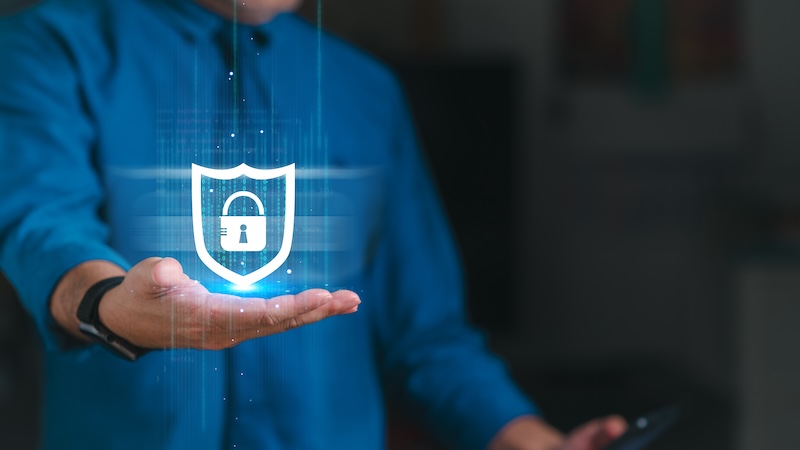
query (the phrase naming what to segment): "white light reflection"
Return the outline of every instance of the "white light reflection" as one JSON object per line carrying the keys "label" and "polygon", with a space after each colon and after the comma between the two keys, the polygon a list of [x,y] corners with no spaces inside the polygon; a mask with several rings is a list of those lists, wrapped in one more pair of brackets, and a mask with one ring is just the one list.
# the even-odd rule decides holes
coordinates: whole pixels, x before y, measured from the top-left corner
{"label": "white light reflection", "polygon": [[252,292],[256,290],[256,286],[254,285],[240,285],[232,284],[230,287],[232,291],[235,291],[241,293]]}

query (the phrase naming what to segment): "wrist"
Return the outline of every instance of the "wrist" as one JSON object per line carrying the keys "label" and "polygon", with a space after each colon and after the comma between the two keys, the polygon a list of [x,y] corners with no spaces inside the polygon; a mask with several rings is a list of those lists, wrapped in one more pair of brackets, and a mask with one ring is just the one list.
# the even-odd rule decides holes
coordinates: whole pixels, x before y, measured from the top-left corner
{"label": "wrist", "polygon": [[101,280],[111,277],[125,275],[125,271],[115,264],[107,261],[93,260],[79,264],[65,274],[54,288],[49,307],[50,313],[56,324],[72,338],[84,342],[90,341],[79,329],[79,321],[77,317],[77,312],[81,301],[91,286]]}
{"label": "wrist", "polygon": [[119,307],[118,296],[122,294],[123,288],[121,284],[108,290],[99,301],[97,315],[99,320],[108,330],[116,335],[126,339],[128,338],[124,325],[125,321],[121,316]]}
{"label": "wrist", "polygon": [[101,300],[116,289],[119,293],[119,287],[126,277],[117,276],[101,280],[91,286],[81,301],[77,313],[79,321],[80,330],[94,341],[100,344],[113,354],[126,360],[133,361],[148,351],[132,343],[117,334],[102,321],[100,313]]}

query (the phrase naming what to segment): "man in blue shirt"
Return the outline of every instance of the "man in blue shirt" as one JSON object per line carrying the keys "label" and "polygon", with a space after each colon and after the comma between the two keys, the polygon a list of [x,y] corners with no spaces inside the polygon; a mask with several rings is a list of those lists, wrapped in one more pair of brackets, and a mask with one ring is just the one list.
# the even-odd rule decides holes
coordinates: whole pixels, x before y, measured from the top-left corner
{"label": "man in blue shirt", "polygon": [[[0,23],[0,49],[5,67],[0,73],[0,208],[0,263],[41,330],[46,346],[44,448],[239,448],[372,449],[384,446],[384,393],[398,393],[435,433],[459,448],[598,450],[625,429],[616,417],[589,422],[565,438],[546,425],[464,319],[459,268],[449,233],[419,153],[401,91],[388,71],[368,57],[285,12],[295,7],[296,0],[78,0],[51,0]],[[191,191],[187,172],[193,165],[228,169],[243,163],[261,169],[297,165],[297,238],[286,264],[242,298],[199,262],[194,248],[188,244]],[[115,342],[142,357],[132,363],[91,342],[81,330],[112,332]]]}

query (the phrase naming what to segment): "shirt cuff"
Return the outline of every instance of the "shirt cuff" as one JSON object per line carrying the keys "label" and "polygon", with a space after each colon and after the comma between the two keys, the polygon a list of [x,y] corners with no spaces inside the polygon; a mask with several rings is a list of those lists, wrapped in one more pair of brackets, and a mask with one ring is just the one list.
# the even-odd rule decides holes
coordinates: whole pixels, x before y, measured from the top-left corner
{"label": "shirt cuff", "polygon": [[463,449],[485,450],[491,441],[503,427],[516,418],[527,415],[540,416],[540,410],[531,402],[514,386],[509,386],[501,392],[488,387],[484,395],[493,397],[490,399],[482,395],[483,399],[476,399],[475,407],[481,406],[475,413],[480,418],[474,421],[460,433],[456,437],[456,447]]}
{"label": "shirt cuff", "polygon": [[46,257],[40,257],[38,263],[22,264],[16,269],[7,270],[7,275],[17,289],[21,302],[33,317],[47,351],[67,350],[75,346],[75,340],[55,321],[50,312],[50,300],[57,285],[66,273],[81,263],[94,260],[104,260],[115,264],[127,271],[130,267],[129,263],[115,251],[105,245],[70,244],[54,249],[48,250]]}

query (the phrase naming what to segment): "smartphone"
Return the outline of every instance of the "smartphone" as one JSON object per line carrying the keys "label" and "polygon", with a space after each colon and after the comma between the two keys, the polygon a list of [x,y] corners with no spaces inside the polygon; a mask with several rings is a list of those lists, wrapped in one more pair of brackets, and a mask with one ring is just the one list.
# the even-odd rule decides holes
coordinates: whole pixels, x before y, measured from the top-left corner
{"label": "smartphone", "polygon": [[676,422],[680,414],[680,407],[672,405],[658,410],[641,417],[632,422],[625,433],[607,446],[604,450],[641,450],[645,449]]}

